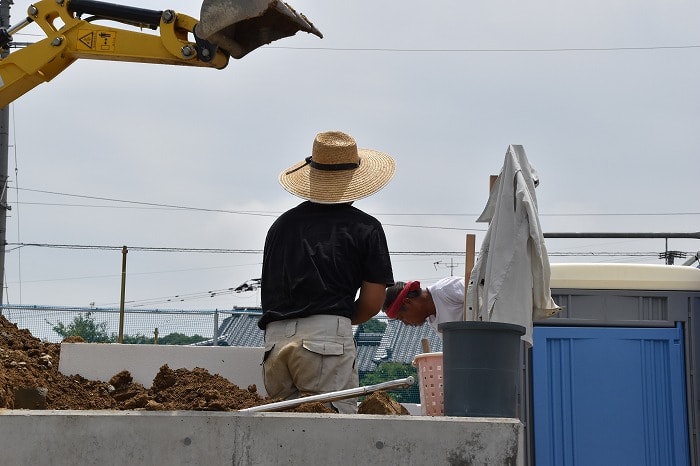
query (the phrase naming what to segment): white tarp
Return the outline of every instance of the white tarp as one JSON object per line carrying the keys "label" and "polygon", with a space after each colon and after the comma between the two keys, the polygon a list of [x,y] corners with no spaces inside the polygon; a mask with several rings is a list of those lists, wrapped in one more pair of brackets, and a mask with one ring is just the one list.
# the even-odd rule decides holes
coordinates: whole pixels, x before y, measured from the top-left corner
{"label": "white tarp", "polygon": [[527,332],[522,338],[532,344],[532,320],[550,317],[561,309],[552,299],[549,286],[550,278],[550,266],[539,221],[535,187],[540,183],[535,169],[531,166],[521,145],[509,145],[502,169],[491,191],[486,207],[477,221],[490,223],[467,286],[466,307],[466,320],[477,320],[509,323],[524,326]]}

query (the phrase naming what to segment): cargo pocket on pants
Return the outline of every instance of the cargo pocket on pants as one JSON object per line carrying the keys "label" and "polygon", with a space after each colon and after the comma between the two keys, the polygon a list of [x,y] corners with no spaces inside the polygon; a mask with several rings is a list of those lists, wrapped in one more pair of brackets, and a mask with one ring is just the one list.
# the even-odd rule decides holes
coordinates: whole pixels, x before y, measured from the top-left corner
{"label": "cargo pocket on pants", "polygon": [[264,365],[265,362],[268,358],[275,346],[275,344],[267,344],[269,345],[265,345],[264,350],[263,359],[262,357],[261,365]]}
{"label": "cargo pocket on pants", "polygon": [[321,341],[303,340],[303,347],[308,350],[314,353],[322,355],[342,355],[344,352],[344,347],[342,343],[333,342],[325,341]]}
{"label": "cargo pocket on pants", "polygon": [[299,363],[296,367],[295,379],[297,383],[297,388],[302,392],[314,394],[332,391],[336,391],[338,384],[337,379],[338,367],[345,352],[343,344],[338,342],[318,340],[305,340],[301,343],[304,350],[304,355],[300,357]]}
{"label": "cargo pocket on pants", "polygon": [[275,393],[280,390],[279,383],[272,378],[268,373],[267,368],[269,367],[269,363],[266,365],[268,359],[275,347],[275,344],[265,344],[264,351],[261,363],[262,380],[269,395],[270,392]]}

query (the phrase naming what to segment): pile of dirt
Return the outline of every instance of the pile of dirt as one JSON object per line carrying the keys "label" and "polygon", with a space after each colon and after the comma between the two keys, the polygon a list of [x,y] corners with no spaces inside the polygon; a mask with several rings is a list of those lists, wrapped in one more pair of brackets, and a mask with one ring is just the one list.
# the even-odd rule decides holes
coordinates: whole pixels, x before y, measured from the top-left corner
{"label": "pile of dirt", "polygon": [[[88,380],[79,375],[65,375],[59,372],[60,344],[43,342],[35,337],[26,329],[19,329],[0,314],[0,408],[11,409],[27,408],[36,409],[79,410],[176,410],[231,411],[253,407],[277,401],[260,395],[255,384],[243,389],[219,374],[211,374],[205,369],[173,369],[166,365],[162,366],[149,390],[134,381],[127,370],[114,375],[108,382]],[[382,392],[375,392],[367,397],[360,407],[358,412],[366,414],[408,414],[405,408]],[[287,411],[300,412],[329,413],[334,412],[323,403],[307,403]],[[71,343],[81,338],[70,338]]]}
{"label": "pile of dirt", "polygon": [[384,391],[378,391],[373,393],[362,402],[358,408],[358,414],[398,415],[410,415],[409,411],[401,404],[387,395]]}

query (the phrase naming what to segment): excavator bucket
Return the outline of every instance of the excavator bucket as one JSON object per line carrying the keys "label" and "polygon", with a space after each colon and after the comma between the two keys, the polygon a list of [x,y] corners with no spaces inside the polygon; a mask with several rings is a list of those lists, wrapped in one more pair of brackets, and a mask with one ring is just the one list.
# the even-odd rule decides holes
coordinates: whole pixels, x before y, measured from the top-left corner
{"label": "excavator bucket", "polygon": [[282,38],[292,36],[299,31],[315,34],[322,39],[322,35],[304,15],[298,13],[286,3],[278,0],[204,0],[201,9],[199,22],[195,28],[196,35],[225,51],[234,58],[239,59],[258,47],[265,45]]}

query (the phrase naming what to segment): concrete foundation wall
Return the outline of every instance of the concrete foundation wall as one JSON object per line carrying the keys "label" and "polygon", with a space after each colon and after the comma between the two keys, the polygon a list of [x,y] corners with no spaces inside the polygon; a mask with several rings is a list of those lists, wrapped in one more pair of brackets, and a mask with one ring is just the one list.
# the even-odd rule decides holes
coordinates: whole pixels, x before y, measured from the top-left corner
{"label": "concrete foundation wall", "polygon": [[524,465],[524,437],[522,424],[516,419],[314,414],[296,413],[233,413],[110,411],[40,411],[0,410],[0,444],[3,465],[50,464],[113,465],[312,465],[356,465],[371,464],[394,465]]}
{"label": "concrete foundation wall", "polygon": [[267,395],[263,382],[261,365],[264,348],[246,347],[207,347],[164,345],[138,345],[87,343],[61,343],[59,371],[66,375],[80,375],[87,379],[108,382],[111,377],[124,370],[129,370],[134,381],[149,389],[155,377],[162,365],[167,364],[173,370],[183,368],[192,370],[197,367],[206,369],[212,374],[219,374],[244,389],[255,383],[258,392],[262,397]]}

